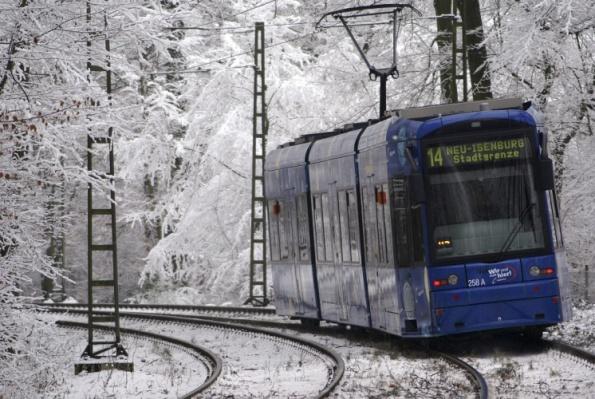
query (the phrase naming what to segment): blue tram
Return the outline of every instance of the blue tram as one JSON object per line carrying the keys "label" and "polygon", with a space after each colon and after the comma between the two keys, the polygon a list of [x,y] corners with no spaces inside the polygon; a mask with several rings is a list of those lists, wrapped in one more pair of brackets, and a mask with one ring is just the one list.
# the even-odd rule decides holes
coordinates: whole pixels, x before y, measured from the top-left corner
{"label": "blue tram", "polygon": [[567,272],[553,179],[552,163],[547,154],[547,137],[534,108],[515,99],[494,100],[406,109],[380,121],[355,125],[337,132],[308,135],[268,153],[265,169],[269,248],[277,313],[315,323],[320,320],[377,329],[401,336],[425,337],[499,329],[521,329],[534,333],[571,317]]}

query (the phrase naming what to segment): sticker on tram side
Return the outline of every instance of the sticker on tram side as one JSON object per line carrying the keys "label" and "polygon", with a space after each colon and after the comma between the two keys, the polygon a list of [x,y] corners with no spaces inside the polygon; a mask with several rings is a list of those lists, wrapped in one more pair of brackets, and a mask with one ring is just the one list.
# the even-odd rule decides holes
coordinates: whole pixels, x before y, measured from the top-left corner
{"label": "sticker on tram side", "polygon": [[492,285],[498,282],[502,282],[514,278],[514,269],[507,266],[503,268],[494,268],[488,269],[488,273],[489,277],[492,281]]}
{"label": "sticker on tram side", "polygon": [[512,283],[521,281],[521,270],[520,261],[511,261],[500,264],[473,264],[467,265],[468,285],[470,287],[479,287],[488,285],[492,286],[501,284]]}

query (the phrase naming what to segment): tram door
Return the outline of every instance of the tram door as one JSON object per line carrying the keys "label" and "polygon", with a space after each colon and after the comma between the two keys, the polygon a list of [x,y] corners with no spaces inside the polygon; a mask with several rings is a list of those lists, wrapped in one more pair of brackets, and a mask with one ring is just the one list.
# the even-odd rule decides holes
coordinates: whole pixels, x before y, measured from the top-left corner
{"label": "tram door", "polygon": [[296,315],[304,314],[304,306],[302,285],[299,260],[298,259],[299,251],[297,217],[297,211],[295,189],[293,188],[285,191],[285,198],[288,198],[286,207],[287,212],[286,227],[288,243],[290,243],[290,252],[289,256],[290,260],[289,267],[292,271],[288,271],[293,281],[293,286],[295,295],[290,298],[290,307]]}
{"label": "tram door", "polygon": [[329,208],[331,208],[330,216],[333,250],[334,270],[336,294],[338,300],[337,304],[339,308],[337,313],[340,321],[349,321],[349,310],[350,304],[346,297],[346,292],[349,287],[345,287],[345,274],[343,269],[341,251],[341,235],[339,215],[338,198],[336,183],[329,183]]}
{"label": "tram door", "polygon": [[375,328],[386,328],[384,307],[382,301],[382,293],[381,284],[382,280],[381,271],[379,267],[380,259],[379,248],[379,238],[376,201],[377,194],[372,176],[368,176],[368,181],[366,186],[362,187],[362,202],[363,212],[364,234],[366,250],[366,268],[368,280],[368,291],[372,323]]}

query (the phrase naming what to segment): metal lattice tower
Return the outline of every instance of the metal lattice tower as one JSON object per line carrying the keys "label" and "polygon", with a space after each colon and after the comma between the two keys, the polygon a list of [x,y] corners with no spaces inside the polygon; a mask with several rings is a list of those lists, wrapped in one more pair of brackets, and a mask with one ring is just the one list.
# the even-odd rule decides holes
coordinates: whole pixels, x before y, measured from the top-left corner
{"label": "metal lattice tower", "polygon": [[[106,183],[109,187],[109,205],[97,206],[94,201],[94,184],[88,182],[87,199],[87,215],[88,313],[88,341],[80,362],[75,365],[75,375],[84,370],[89,372],[115,368],[128,371],[133,371],[133,364],[127,360],[128,355],[121,342],[119,314],[118,273],[116,231],[116,215],[114,175],[113,127],[108,127],[106,132],[89,130],[87,136],[87,168],[90,178]],[[90,80],[93,73],[96,82],[104,82],[108,100],[110,107],[112,91],[112,78],[110,60],[110,41],[107,34],[107,16],[103,12],[104,32],[94,30],[92,16],[97,16],[97,13],[91,14],[91,3],[87,2],[87,21],[89,33],[87,44],[89,59],[87,66]],[[97,289],[108,289],[112,291],[114,311],[111,315],[96,315],[93,309],[94,291]],[[94,272],[94,257],[95,253],[108,253],[112,263],[111,276],[95,277]],[[102,218],[104,224],[110,225],[110,240],[106,243],[97,243],[98,235],[94,228],[96,219]],[[93,64],[91,55],[96,45],[103,46],[106,57],[104,66]],[[95,333],[95,323],[109,324],[112,328],[113,336],[97,339]],[[98,158],[96,167],[94,157]],[[99,159],[100,155],[108,159]],[[101,335],[106,337],[103,329]],[[103,163],[104,169],[99,168]]]}
{"label": "metal lattice tower", "polygon": [[255,26],[254,76],[253,97],[253,144],[252,167],[252,193],[251,226],[250,261],[250,295],[245,303],[257,306],[266,306],[269,302],[267,295],[267,276],[265,219],[266,207],[264,195],[265,191],[264,169],[266,149],[266,139],[268,127],[265,98],[266,85],[265,80],[265,34],[264,23],[258,21]]}
{"label": "metal lattice tower", "polygon": [[[463,101],[468,102],[467,54],[466,31],[462,18],[465,15],[466,1],[462,0],[451,0],[452,27],[452,63],[451,98],[451,102],[455,103],[458,102],[458,83],[462,81],[462,87]],[[459,16],[458,12],[459,6],[461,11]],[[460,63],[461,68],[458,67]],[[460,68],[460,73],[458,72]]]}

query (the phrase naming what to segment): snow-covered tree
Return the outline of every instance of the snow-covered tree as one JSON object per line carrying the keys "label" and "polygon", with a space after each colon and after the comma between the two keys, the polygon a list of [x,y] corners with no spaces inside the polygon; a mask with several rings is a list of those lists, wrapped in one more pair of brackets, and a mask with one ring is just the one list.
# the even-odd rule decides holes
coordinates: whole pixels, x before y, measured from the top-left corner
{"label": "snow-covered tree", "polygon": [[[31,0],[10,1],[3,0],[0,4],[0,212],[0,367],[0,396],[15,397],[35,397],[41,387],[30,382],[51,378],[51,352],[44,345],[43,335],[51,334],[51,329],[38,321],[34,312],[29,310],[32,279],[40,274],[50,279],[56,279],[62,272],[55,263],[56,239],[81,225],[85,219],[73,211],[73,200],[89,182],[104,192],[108,186],[86,172],[86,134],[105,135],[109,127],[113,127],[117,143],[133,143],[148,124],[142,111],[166,97],[167,86],[160,86],[147,95],[139,91],[141,69],[139,52],[148,49],[163,62],[171,62],[170,38],[162,32],[169,14],[157,0],[128,5],[113,1],[94,3],[91,8],[91,22],[87,21],[87,3],[78,1]],[[108,60],[115,76],[112,98],[108,98],[101,75],[88,74],[87,62],[106,67]],[[157,124],[151,127],[152,131],[165,137],[169,130]],[[105,51],[104,38],[110,39],[112,50],[109,54]],[[88,39],[94,44],[87,48]]]}
{"label": "snow-covered tree", "polygon": [[[174,0],[109,1],[92,3],[92,24],[87,23],[86,2],[49,0],[0,0],[0,255],[0,386],[10,393],[25,385],[25,375],[11,365],[26,361],[34,374],[50,363],[31,337],[46,332],[31,313],[21,311],[32,276],[40,273],[52,279],[57,276],[51,243],[64,232],[69,240],[70,268],[84,266],[85,237],[84,198],[87,183],[100,184],[89,176],[85,168],[86,134],[114,128],[115,139],[119,227],[131,229],[141,225],[144,234],[121,236],[120,262],[125,273],[142,268],[140,293],[147,301],[238,301],[246,297],[249,250],[254,21],[266,22],[267,92],[270,149],[301,134],[333,129],[348,123],[377,117],[378,84],[368,80],[368,70],[340,25],[316,30],[314,25],[325,11],[377,1],[294,0],[282,1],[250,0],[185,2]],[[570,259],[577,264],[591,263],[594,243],[590,227],[595,223],[593,137],[595,65],[594,44],[595,3],[572,0],[480,1],[483,36],[481,47],[485,49],[493,97],[521,97],[535,101],[544,113],[550,133],[550,150],[555,160]],[[403,16],[398,43],[399,78],[388,82],[388,109],[434,104],[441,101],[440,78],[445,59],[439,48],[434,2],[412,1],[424,16]],[[354,27],[354,32],[369,56],[385,61],[391,37],[387,25]],[[87,61],[105,66],[108,54],[100,48],[106,35],[112,44],[109,58],[114,77],[114,92],[109,100],[101,78],[87,73]],[[77,269],[69,275],[84,283],[85,273]],[[135,253],[126,250],[142,241],[144,247]],[[91,50],[86,47],[89,37],[96,43]]]}

